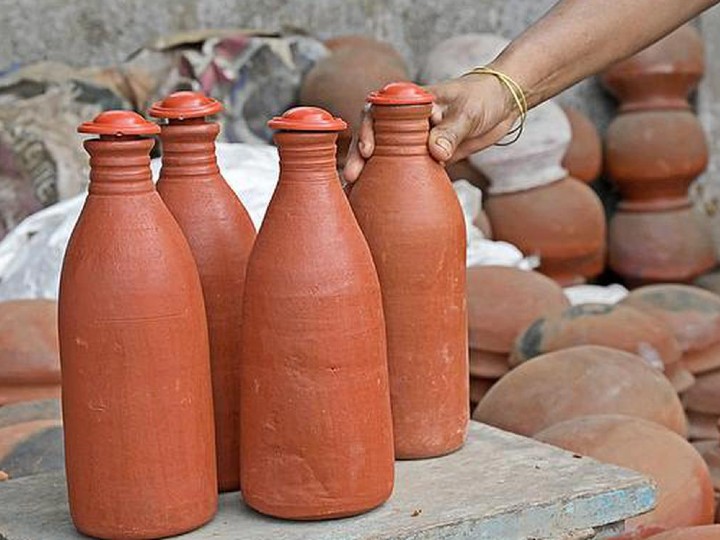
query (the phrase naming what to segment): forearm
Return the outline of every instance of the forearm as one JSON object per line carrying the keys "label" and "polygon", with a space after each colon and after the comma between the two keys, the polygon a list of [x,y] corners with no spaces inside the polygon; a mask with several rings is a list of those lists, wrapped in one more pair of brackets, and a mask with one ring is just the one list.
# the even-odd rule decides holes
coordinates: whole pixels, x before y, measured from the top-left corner
{"label": "forearm", "polygon": [[614,62],[632,55],[697,15],[720,0],[561,0],[539,21],[511,43],[493,63],[493,67],[506,73],[518,82],[525,91],[531,108],[577,82],[603,69]]}

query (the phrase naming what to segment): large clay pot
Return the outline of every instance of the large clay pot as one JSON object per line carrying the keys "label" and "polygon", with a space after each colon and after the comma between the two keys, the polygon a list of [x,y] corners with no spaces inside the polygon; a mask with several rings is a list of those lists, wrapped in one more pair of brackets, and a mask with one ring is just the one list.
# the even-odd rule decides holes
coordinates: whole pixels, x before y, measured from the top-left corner
{"label": "large clay pot", "polygon": [[60,368],[57,332],[57,305],[56,301],[36,299],[0,302],[0,405],[14,402],[60,396]]}
{"label": "large clay pot", "polygon": [[698,351],[720,342],[720,296],[696,287],[684,285],[663,284],[642,287],[632,291],[621,303],[630,306],[664,320],[672,329],[682,351]]}
{"label": "large clay pot", "polygon": [[713,524],[714,508],[713,492],[708,469],[698,452],[684,439],[663,426],[642,419],[618,415],[600,415],[573,419],[553,426],[537,434],[536,439],[594,459],[634,470],[653,479],[657,485],[657,505],[653,511],[626,521],[626,532],[614,538],[619,539],[643,538],[678,527]]}
{"label": "large clay pot", "polygon": [[474,266],[467,269],[467,294],[469,341],[470,347],[504,354],[507,362],[507,355],[512,349],[516,338],[533,322],[540,317],[558,313],[570,306],[569,302],[561,287],[552,280],[539,273],[510,267],[494,266]]}
{"label": "large clay pot", "polygon": [[640,356],[650,365],[660,370],[679,361],[681,354],[679,345],[673,334],[672,329],[664,322],[629,306],[600,304],[580,304],[567,309],[559,315],[549,316],[537,320],[517,339],[511,360],[514,365],[542,354],[580,345],[599,345],[626,351]]}
{"label": "large clay pot", "polygon": [[241,383],[241,485],[245,502],[262,513],[289,519],[321,519],[354,515],[380,505],[390,496],[393,485],[393,449],[385,332],[380,288],[370,252],[352,213],[337,176],[335,157],[337,133],[347,126],[343,121],[318,108],[300,106],[269,122],[271,128],[281,130],[274,136],[280,152],[281,174],[248,264],[243,315]]}
{"label": "large clay pot", "polygon": [[364,36],[343,36],[329,40],[325,43],[331,50],[331,54],[319,60],[306,75],[301,86],[299,100],[300,104],[321,107],[335,115],[347,120],[349,127],[338,135],[338,165],[343,167],[353,132],[359,128],[361,116],[367,94],[389,82],[409,79],[408,69],[399,53],[390,45]]}
{"label": "large clay pot", "polygon": [[169,119],[161,128],[162,164],[157,190],[183,231],[198,267],[207,315],[210,349],[219,491],[239,490],[239,382],[240,338],[242,323],[242,302],[247,261],[255,238],[254,226],[245,208],[220,173],[215,153],[215,140],[219,132],[219,124],[206,121],[205,117],[222,111],[220,103],[199,93],[178,92],[155,104],[148,112],[154,117]]}
{"label": "large clay pot", "polygon": [[526,255],[538,255],[540,259],[539,271],[565,286],[581,283],[599,274],[604,266],[606,225],[602,204],[590,187],[572,178],[565,178],[550,184],[514,193],[491,195],[487,200],[485,208],[493,230],[494,239],[507,241],[515,245]]}
{"label": "large clay pot", "polygon": [[532,360],[511,371],[493,386],[473,413],[473,419],[519,434],[530,436],[545,428],[568,419],[595,414],[625,414],[642,418],[662,424],[683,436],[688,432],[682,405],[673,388],[660,372],[652,368],[635,355],[605,347],[583,346],[550,353]]}
{"label": "large clay pot", "polygon": [[716,265],[716,255],[708,220],[692,207],[658,212],[630,212],[618,211],[612,218],[609,225],[608,264],[615,271],[624,277],[627,283],[634,286],[652,283],[671,282],[683,282],[687,283]]}
{"label": "large clay pot", "polygon": [[85,142],[91,165],[89,194],[69,242],[63,265],[59,297],[59,330],[67,476],[71,514],[76,527],[86,535],[112,539],[165,537],[193,529],[212,519],[218,502],[207,325],[200,282],[193,257],[180,228],[156,192],[151,178],[149,153],[155,142],[142,136],[159,132],[159,127],[128,111],[107,111],[79,128],[81,132],[101,135]]}
{"label": "large clay pot", "polygon": [[688,187],[705,169],[708,163],[708,150],[704,132],[697,118],[692,112],[683,110],[650,110],[629,114],[620,115],[611,123],[606,134],[607,139],[605,160],[607,172],[619,189],[623,200],[618,205],[619,210],[640,211],[666,210],[689,207]]}
{"label": "large clay pot", "polygon": [[705,525],[707,526],[702,526],[674,529],[670,531],[651,536],[650,540],[716,540],[720,539],[720,525]]}
{"label": "large clay pot", "polygon": [[629,58],[613,65],[602,76],[602,81],[621,103],[620,113],[647,110],[681,110],[690,108],[687,98],[688,94],[696,87],[704,72],[704,56],[702,39],[696,29],[691,25],[684,25],[658,42]]}
{"label": "large clay pot", "polygon": [[59,399],[45,399],[41,400],[25,401],[0,407],[0,429],[11,425],[39,420],[60,420],[61,416],[61,409]]}
{"label": "large clay pot", "polygon": [[563,110],[567,116],[571,129],[571,138],[570,143],[562,160],[562,166],[567,169],[570,176],[586,183],[591,183],[598,178],[601,172],[603,159],[601,139],[597,129],[590,119],[578,110],[571,107],[563,106]]}
{"label": "large clay pot", "polygon": [[419,74],[420,81],[425,84],[436,84],[447,80],[459,77],[475,67],[489,64],[511,41],[503,37],[489,33],[470,33],[466,34],[454,35],[434,45],[428,54],[426,61]]}
{"label": "large clay pot", "polygon": [[393,83],[370,95],[376,142],[374,154],[367,162],[349,197],[353,210],[371,249],[381,284],[387,331],[389,368],[396,458],[421,458],[442,455],[456,450],[464,443],[468,425],[468,359],[465,287],[465,259],[466,255],[464,218],[456,195],[442,166],[430,157],[427,146],[432,95],[412,83]]}

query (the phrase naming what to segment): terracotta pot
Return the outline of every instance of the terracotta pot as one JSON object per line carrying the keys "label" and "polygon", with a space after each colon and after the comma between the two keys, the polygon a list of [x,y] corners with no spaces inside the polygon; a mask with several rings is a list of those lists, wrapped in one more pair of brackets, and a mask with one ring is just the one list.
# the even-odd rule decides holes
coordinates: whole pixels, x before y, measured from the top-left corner
{"label": "terracotta pot", "polygon": [[621,102],[620,113],[643,110],[689,109],[688,94],[696,87],[704,72],[704,56],[702,39],[697,31],[692,25],[686,24],[654,44],[633,56],[610,67],[602,76],[602,82]]}
{"label": "terracotta pot", "polygon": [[571,132],[571,138],[570,143],[562,160],[562,166],[568,170],[569,175],[585,183],[590,183],[598,178],[602,170],[603,158],[602,143],[596,127],[587,116],[575,108],[564,106],[562,108],[566,115],[570,124]]}
{"label": "terracotta pot", "polygon": [[696,376],[696,383],[683,395],[683,401],[687,409],[700,413],[711,414],[716,416],[720,416],[720,370],[719,370]]}
{"label": "terracotta pot", "polygon": [[686,414],[688,421],[688,438],[693,441],[716,440],[720,439],[717,426],[718,420],[718,415],[701,413],[690,410],[686,410]]}
{"label": "terracotta pot", "polygon": [[349,127],[338,135],[338,163],[340,167],[344,165],[352,134],[359,128],[362,110],[368,93],[392,81],[401,80],[409,80],[409,72],[402,58],[391,45],[363,36],[345,36],[325,42],[332,51],[330,55],[319,60],[306,75],[300,88],[299,104],[321,107],[340,117],[346,119]]}
{"label": "terracotta pot", "polygon": [[624,305],[628,305],[663,320],[671,327],[680,346],[683,351],[698,351],[720,342],[720,296],[696,287],[684,285],[663,284],[642,287],[634,290],[620,302]]}
{"label": "terracotta pot", "polygon": [[245,208],[220,173],[215,153],[215,141],[220,129],[218,124],[206,121],[205,117],[222,111],[220,103],[199,93],[178,92],[155,104],[149,111],[152,116],[168,119],[168,123],[162,126],[161,139],[163,148],[162,165],[157,190],[183,231],[198,267],[207,315],[210,349],[219,491],[239,490],[239,368],[242,303],[247,262],[255,237],[254,226]]}
{"label": "terracotta pot", "polygon": [[691,373],[697,375],[706,373],[720,368],[720,342],[701,350],[689,352],[683,355],[683,362]]}
{"label": "terracotta pot", "polygon": [[476,266],[467,268],[467,292],[469,339],[470,347],[507,355],[512,349],[516,338],[533,322],[541,316],[560,313],[570,305],[561,287],[552,280],[539,273],[510,267],[494,266]]}
{"label": "terracotta pot", "polygon": [[474,411],[473,419],[516,433],[529,436],[566,419],[595,414],[626,414],[657,422],[684,436],[688,432],[682,405],[673,388],[662,374],[649,366],[637,356],[622,351],[596,346],[584,346],[571,348],[543,355],[514,369],[494,385]]}
{"label": "terracotta pot", "polygon": [[505,375],[510,370],[507,353],[497,353],[483,350],[473,349],[471,348],[469,352],[469,372],[471,377],[494,379],[498,379]]}
{"label": "terracotta pot", "polygon": [[716,265],[716,256],[708,221],[693,208],[689,208],[649,213],[617,211],[611,219],[609,227],[608,265],[616,272],[624,277],[627,283],[634,286],[651,283],[670,282],[683,282],[687,283]]}
{"label": "terracotta pot", "polygon": [[606,134],[606,172],[618,187],[623,199],[619,204],[620,210],[647,211],[670,210],[689,206],[688,187],[706,169],[708,162],[708,150],[704,132],[697,118],[691,111],[653,110],[620,115],[612,121]]}
{"label": "terracotta pot", "polygon": [[594,459],[634,470],[653,479],[657,485],[657,505],[653,511],[626,521],[626,532],[616,539],[645,538],[651,535],[678,527],[709,524],[713,523],[714,509],[713,491],[708,469],[698,452],[683,438],[662,426],[645,420],[619,415],[601,415],[574,419],[556,425],[537,434],[536,439]]}
{"label": "terracotta pot", "polygon": [[375,152],[366,164],[349,197],[351,205],[370,247],[381,284],[388,339],[388,356],[396,458],[425,458],[449,453],[461,447],[465,439],[468,423],[468,371],[467,320],[465,293],[465,272],[466,243],[464,220],[458,199],[442,166],[430,157],[427,146],[432,95],[412,83],[394,83],[370,95],[376,142]]}
{"label": "terracotta pot", "polygon": [[629,352],[638,355],[644,359],[646,363],[661,371],[666,367],[679,361],[681,354],[680,348],[671,328],[664,322],[634,308],[623,305],[591,304],[580,304],[567,309],[559,315],[549,316],[536,320],[517,340],[511,358],[511,364],[515,365],[542,354],[581,345],[600,345]]}
{"label": "terracotta pot", "polygon": [[0,470],[4,471],[12,479],[39,474],[60,471],[64,468],[63,440],[61,423],[59,419],[53,420],[37,420],[19,423],[0,428]]}
{"label": "terracotta pot", "polygon": [[539,271],[565,286],[581,283],[599,274],[604,267],[605,239],[606,233],[604,211],[600,201],[591,188],[571,177],[551,184],[515,193],[490,196],[484,206],[493,230],[494,239],[507,241],[515,245],[526,255],[538,255],[540,259]]}
{"label": "terracotta pot", "polygon": [[0,405],[7,403],[60,396],[60,367],[57,336],[57,302],[50,300],[19,300],[0,302]]}
{"label": "terracotta pot", "polygon": [[335,165],[335,137],[347,124],[320,109],[300,106],[269,122],[271,128],[281,130],[274,136],[280,152],[281,174],[248,264],[243,315],[241,383],[241,485],[245,502],[262,513],[289,519],[321,519],[358,514],[380,505],[390,496],[393,486],[393,443],[387,369],[387,356],[381,293],[371,255],[340,185]]}
{"label": "terracotta pot", "polygon": [[2,428],[16,424],[41,420],[60,420],[61,416],[61,411],[59,399],[47,399],[43,400],[29,401],[4,406],[0,407],[0,428]]}
{"label": "terracotta pot", "polygon": [[649,537],[653,540],[716,540],[720,538],[720,525],[708,525],[703,526],[684,528],[680,528]]}
{"label": "terracotta pot", "polygon": [[128,111],[107,111],[79,127],[79,131],[101,136],[85,142],[91,165],[89,194],[69,242],[62,269],[59,298],[59,338],[61,355],[66,462],[70,509],[75,526],[84,534],[102,538],[159,538],[195,529],[212,518],[218,502],[207,326],[200,282],[193,257],[179,227],[157,193],[151,179],[149,154],[154,142],[141,136],[159,132],[159,127]]}

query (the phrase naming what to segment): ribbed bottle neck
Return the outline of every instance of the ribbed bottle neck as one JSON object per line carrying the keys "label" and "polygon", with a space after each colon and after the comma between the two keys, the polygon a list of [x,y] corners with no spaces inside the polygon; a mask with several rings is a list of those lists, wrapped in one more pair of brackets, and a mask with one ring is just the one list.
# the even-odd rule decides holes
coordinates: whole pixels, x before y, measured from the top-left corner
{"label": "ribbed bottle neck", "polygon": [[372,109],[373,125],[375,140],[375,146],[374,155],[428,155],[427,144],[430,126],[429,119],[431,112],[431,105],[373,105]]}
{"label": "ribbed bottle neck", "polygon": [[220,129],[218,123],[210,123],[202,119],[191,119],[180,121],[171,121],[162,127],[160,138],[162,143],[162,160],[161,179],[188,179],[219,175],[219,170],[217,162],[215,142]]}
{"label": "ribbed bottle neck", "polygon": [[[275,134],[274,139],[277,145],[280,159],[281,180],[293,180],[297,178],[302,181],[322,181],[337,180],[336,149],[337,132],[304,132],[282,131]],[[301,173],[297,177],[295,173]]]}
{"label": "ribbed bottle neck", "polygon": [[90,180],[89,193],[101,195],[146,193],[154,190],[150,166],[150,152],[155,143],[154,139],[138,137],[127,137],[119,138],[111,136],[101,136],[100,138],[84,141],[84,147],[90,156]]}

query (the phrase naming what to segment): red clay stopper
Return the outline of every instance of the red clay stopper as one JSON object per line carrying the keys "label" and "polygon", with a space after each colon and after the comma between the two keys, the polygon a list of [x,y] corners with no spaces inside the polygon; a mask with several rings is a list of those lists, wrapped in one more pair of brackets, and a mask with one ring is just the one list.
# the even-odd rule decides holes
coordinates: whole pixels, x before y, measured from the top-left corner
{"label": "red clay stopper", "polygon": [[267,123],[269,127],[276,130],[289,131],[311,131],[340,132],[347,128],[347,124],[340,118],[332,116],[329,112],[317,107],[308,107],[304,106],[294,108],[287,111],[281,116],[275,117]]}
{"label": "red clay stopper", "polygon": [[221,104],[199,92],[178,92],[157,103],[150,110],[151,115],[171,119],[162,128],[160,137],[163,149],[162,164],[157,190],[178,223],[188,241],[199,271],[207,316],[209,334],[219,491],[234,491],[240,488],[239,459],[239,386],[240,338],[242,323],[242,302],[247,262],[256,235],[253,223],[245,208],[220,173],[215,153],[215,141],[220,129],[218,123],[205,121],[205,117],[222,110]]}
{"label": "red clay stopper", "polygon": [[78,128],[78,132],[90,134],[124,136],[141,135],[152,135],[160,132],[160,126],[148,121],[138,114],[132,111],[114,110],[102,112],[91,121],[81,124]]}
{"label": "red clay stopper", "polygon": [[219,113],[223,110],[223,105],[218,101],[199,92],[184,91],[180,91],[172,94],[164,99],[153,104],[148,112],[152,117],[181,120],[195,118],[201,118]]}
{"label": "red clay stopper", "polygon": [[371,92],[368,96],[367,102],[377,105],[420,105],[433,103],[434,99],[433,95],[416,84],[408,82],[395,82],[385,85],[380,91]]}

